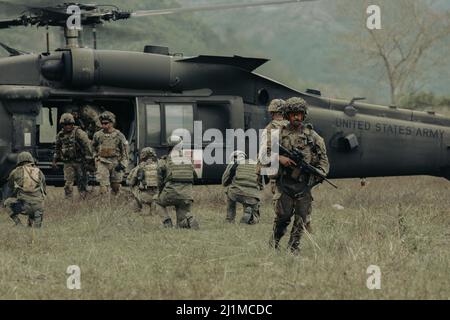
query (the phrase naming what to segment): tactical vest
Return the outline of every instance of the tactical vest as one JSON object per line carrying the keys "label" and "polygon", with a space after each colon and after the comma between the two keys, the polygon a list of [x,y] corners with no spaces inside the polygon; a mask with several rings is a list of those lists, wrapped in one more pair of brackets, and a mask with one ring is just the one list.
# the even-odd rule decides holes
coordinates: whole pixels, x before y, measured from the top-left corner
{"label": "tactical vest", "polygon": [[118,146],[121,142],[120,139],[119,134],[116,130],[109,134],[106,134],[102,132],[102,136],[100,143],[98,147],[99,148],[98,155],[103,158],[111,158],[118,157],[120,156],[120,152]]}
{"label": "tactical vest", "polygon": [[308,163],[312,163],[317,156],[317,149],[311,131],[305,128],[302,134],[294,134],[284,135],[280,138],[281,140],[281,144],[288,149],[292,150],[296,148],[301,151],[304,156],[305,161]]}
{"label": "tactical vest", "polygon": [[158,181],[157,164],[152,162],[144,165],[140,168],[138,172],[138,177],[141,173],[143,175],[143,179],[140,179],[139,189],[144,190],[149,188],[153,188],[158,187]]}
{"label": "tactical vest", "polygon": [[189,158],[177,158],[175,162],[172,159],[172,157],[168,157],[167,166],[167,173],[166,182],[170,181],[175,182],[192,183],[194,178],[193,170],[194,170],[192,162]]}
{"label": "tactical vest", "polygon": [[76,126],[70,133],[63,133],[65,132],[60,133],[61,151],[62,160],[64,161],[68,161],[78,159],[82,158],[81,157],[81,151],[79,147],[78,146],[76,139],[76,133],[78,129]]}
{"label": "tactical vest", "polygon": [[35,192],[40,189],[41,189],[40,172],[39,168],[29,165],[25,165],[21,168],[23,168],[23,185],[18,187],[22,190],[27,193],[31,193]]}
{"label": "tactical vest", "polygon": [[247,163],[242,163],[237,166],[235,177],[234,177],[233,182],[235,185],[243,187],[258,188],[257,177],[257,165],[252,163],[249,163],[245,162]]}

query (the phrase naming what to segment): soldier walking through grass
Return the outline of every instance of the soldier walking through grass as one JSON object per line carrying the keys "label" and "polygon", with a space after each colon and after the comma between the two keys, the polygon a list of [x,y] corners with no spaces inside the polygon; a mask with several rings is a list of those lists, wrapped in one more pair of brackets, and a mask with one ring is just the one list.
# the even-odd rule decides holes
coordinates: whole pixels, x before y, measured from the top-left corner
{"label": "soldier walking through grass", "polygon": [[93,150],[96,168],[96,177],[97,181],[100,185],[100,193],[103,194],[108,192],[110,186],[114,195],[119,193],[125,170],[128,165],[128,142],[123,134],[118,130],[114,128],[115,118],[114,114],[108,111],[104,111],[99,117],[102,126],[102,130],[95,133],[93,139]]}
{"label": "soldier walking through grass", "polygon": [[82,198],[86,196],[88,180],[87,171],[93,170],[93,159],[91,147],[91,142],[86,134],[82,129],[75,125],[75,120],[72,114],[68,113],[64,113],[59,120],[63,127],[56,137],[56,146],[52,164],[53,168],[57,168],[57,161],[61,161],[65,164],[63,168],[65,184],[64,189],[66,198],[73,198],[73,186],[75,182],[77,186],[79,193]]}
{"label": "soldier walking through grass", "polygon": [[[323,179],[306,171],[301,166],[292,159],[283,155],[278,155],[279,163],[279,171],[276,176],[275,191],[273,198],[273,202],[275,213],[275,217],[273,229],[269,244],[274,248],[278,249],[280,240],[286,232],[293,216],[294,218],[293,225],[288,243],[288,247],[295,256],[299,253],[300,238],[305,229],[311,231],[311,223],[312,201],[311,189]],[[308,108],[304,99],[295,97],[287,100],[283,109],[285,116],[289,121],[289,124],[282,128],[280,135],[280,144],[289,151],[298,150],[301,154],[304,160],[319,170],[323,175],[327,175],[329,170],[329,164],[324,141],[321,137],[304,122],[308,112]]]}

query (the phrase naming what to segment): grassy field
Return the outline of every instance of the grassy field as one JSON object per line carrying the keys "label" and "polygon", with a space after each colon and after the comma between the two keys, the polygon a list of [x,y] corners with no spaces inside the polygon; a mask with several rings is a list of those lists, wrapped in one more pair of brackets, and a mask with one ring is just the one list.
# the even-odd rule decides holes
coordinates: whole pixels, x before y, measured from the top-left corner
{"label": "grassy field", "polygon": [[[222,188],[218,186],[195,186],[194,214],[200,222],[200,231],[161,229],[158,217],[137,215],[131,208],[132,201],[124,195],[110,204],[102,203],[98,198],[83,202],[64,202],[62,189],[50,188],[43,230],[12,227],[12,223],[4,212],[0,215],[0,298],[5,299],[431,299],[450,299],[450,182],[440,178],[424,177],[404,177],[400,178],[369,179],[366,187],[361,188],[358,180],[336,180],[341,189],[335,191],[325,184],[314,191],[313,234],[302,238],[302,253],[298,258],[283,250],[277,253],[269,250],[267,244],[271,232],[273,216],[269,191],[265,191],[261,223],[253,226],[224,224],[225,202]],[[81,290],[70,290],[65,286],[68,276],[66,272],[68,265],[78,265],[81,270]],[[381,290],[369,290],[365,284],[369,276],[366,272],[369,265],[378,265],[381,270]],[[342,205],[344,209],[334,209],[335,204]],[[242,214],[238,206],[238,220]],[[286,236],[281,244],[286,247]]]}

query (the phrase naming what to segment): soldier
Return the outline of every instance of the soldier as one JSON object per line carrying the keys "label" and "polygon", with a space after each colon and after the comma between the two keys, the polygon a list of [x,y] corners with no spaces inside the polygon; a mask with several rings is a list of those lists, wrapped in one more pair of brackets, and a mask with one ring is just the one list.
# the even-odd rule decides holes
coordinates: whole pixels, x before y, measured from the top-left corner
{"label": "soldier", "polygon": [[102,130],[95,133],[93,139],[93,150],[96,167],[96,178],[100,185],[100,193],[107,193],[110,186],[114,195],[118,195],[123,178],[124,172],[128,165],[128,142],[123,134],[118,130],[113,127],[115,120],[114,114],[108,111],[104,111],[99,117],[102,126]]}
{"label": "soldier", "polygon": [[89,138],[89,139],[93,139],[94,134],[98,131],[102,129],[100,120],[99,119],[101,112],[100,108],[86,104],[80,107],[79,119],[81,127],[85,130]]}
{"label": "soldier", "polygon": [[[258,171],[259,182],[262,184],[261,168],[266,166],[266,170],[270,170],[267,168],[270,164],[270,160],[268,156],[267,150],[269,149],[266,147],[271,145],[271,140],[274,130],[280,130],[289,123],[284,117],[282,110],[285,103],[285,101],[281,99],[273,99],[269,105],[267,110],[271,115],[272,120],[265,128],[261,137],[262,142],[266,141],[268,143],[261,146],[259,153],[258,162]],[[271,190],[273,194],[275,191],[275,180],[271,178]]]}
{"label": "soldier", "polygon": [[55,169],[57,166],[57,161],[63,161],[64,165],[63,169],[64,173],[65,184],[64,189],[66,198],[72,198],[73,194],[73,185],[76,180],[77,187],[81,197],[84,198],[87,191],[87,184],[88,182],[87,171],[93,170],[93,158],[91,148],[91,142],[85,132],[80,128],[74,125],[75,121],[73,115],[69,113],[64,113],[59,120],[63,127],[56,137],[56,148],[52,164]]}
{"label": "soldier", "polygon": [[257,167],[255,161],[246,159],[246,154],[242,151],[236,151],[231,154],[229,163],[222,177],[222,186],[227,187],[226,191],[227,197],[227,211],[226,222],[234,223],[236,212],[236,202],[242,203],[244,214],[240,221],[242,223],[251,224],[255,224],[259,222],[259,210],[258,210],[260,199],[259,190],[263,188],[258,182]]}
{"label": "soldier", "polygon": [[158,169],[160,185],[160,193],[156,201],[166,218],[162,223],[166,226],[171,226],[172,222],[167,213],[167,206],[175,206],[176,211],[177,223],[177,228],[187,228],[198,229],[200,226],[192,214],[193,192],[193,181],[196,175],[194,169],[191,159],[184,156],[182,150],[178,150],[182,141],[180,137],[172,135],[169,139],[169,145],[170,147],[168,156],[163,156],[158,163]]}
{"label": "soldier", "polygon": [[149,205],[151,213],[152,209],[153,197],[158,194],[158,188],[159,184],[157,166],[157,156],[153,148],[147,147],[141,150],[140,157],[140,162],[136,167],[132,169],[127,179],[127,185],[131,186],[132,193],[136,201],[137,211],[142,211],[144,205]]}
{"label": "soldier", "polygon": [[[322,179],[301,171],[293,160],[285,156],[279,155],[278,157],[280,165],[278,176],[276,179],[275,192],[273,199],[274,207],[276,216],[274,222],[273,233],[270,240],[270,245],[275,248],[279,248],[279,241],[286,232],[287,228],[290,223],[292,216],[294,216],[294,220],[288,245],[292,253],[297,255],[299,252],[300,239],[304,229],[310,231],[310,217],[312,209],[312,201],[311,188]],[[306,162],[314,166],[321,171],[324,175],[328,174],[329,168],[329,164],[324,141],[316,132],[304,124],[308,109],[305,101],[301,98],[294,97],[287,100],[284,108],[289,124],[282,129],[280,135],[280,144],[291,151],[294,148],[298,148],[303,155]]]}
{"label": "soldier", "polygon": [[6,199],[4,205],[8,209],[10,217],[14,221],[16,225],[22,225],[19,214],[23,214],[28,216],[28,226],[31,227],[41,228],[43,217],[43,203],[46,193],[46,188],[45,177],[41,170],[34,165],[34,160],[32,156],[29,152],[21,152],[17,158],[17,166],[10,174],[8,178],[8,188],[10,192],[10,197]]}

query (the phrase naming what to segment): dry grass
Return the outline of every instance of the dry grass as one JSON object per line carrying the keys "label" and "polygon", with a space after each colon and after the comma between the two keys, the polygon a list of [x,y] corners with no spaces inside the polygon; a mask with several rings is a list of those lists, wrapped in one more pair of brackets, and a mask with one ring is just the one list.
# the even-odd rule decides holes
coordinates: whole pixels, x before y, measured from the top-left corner
{"label": "dry grass", "polygon": [[[450,183],[443,179],[427,177],[405,177],[401,178],[371,179],[366,187],[360,188],[358,180],[340,180],[337,192],[325,185],[316,190],[313,215],[314,234],[309,238],[303,236],[301,257],[295,257],[284,251],[277,253],[268,249],[267,243],[272,227],[273,214],[269,193],[265,193],[261,224],[254,226],[224,225],[225,203],[222,189],[218,186],[196,186],[194,212],[202,225],[199,231],[161,229],[158,217],[138,215],[132,212],[130,199],[123,197],[112,204],[102,204],[95,199],[82,203],[64,203],[62,189],[53,189],[48,197],[44,229],[38,230],[13,228],[5,212],[0,217],[0,284],[0,298],[7,299],[405,299],[450,299]],[[379,265],[382,273],[381,290],[369,290],[366,286],[368,265]],[[81,269],[81,290],[67,290],[66,285],[68,265],[78,265]],[[343,210],[332,209],[333,203],[345,206]]]}

